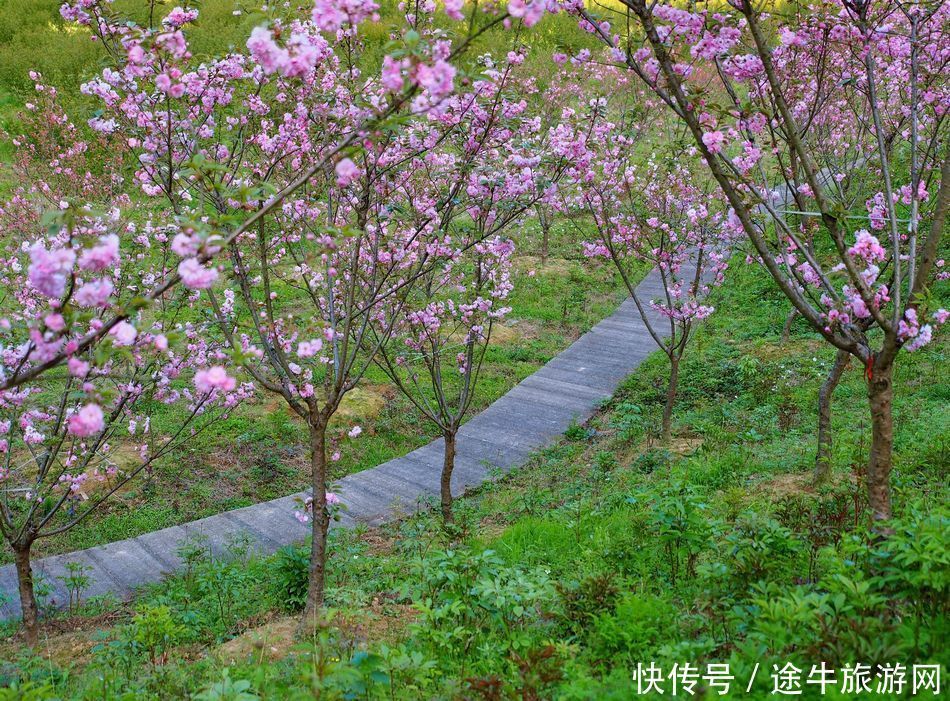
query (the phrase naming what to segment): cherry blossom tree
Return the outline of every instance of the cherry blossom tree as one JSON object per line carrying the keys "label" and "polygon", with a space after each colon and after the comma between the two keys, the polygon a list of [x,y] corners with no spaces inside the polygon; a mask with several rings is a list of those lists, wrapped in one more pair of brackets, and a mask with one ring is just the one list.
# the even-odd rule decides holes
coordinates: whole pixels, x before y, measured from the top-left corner
{"label": "cherry blossom tree", "polygon": [[[328,525],[328,429],[342,399],[359,382],[385,338],[367,342],[372,324],[381,314],[396,313],[417,279],[447,250],[441,224],[465,199],[495,188],[468,181],[472,156],[496,142],[476,139],[469,152],[440,151],[440,145],[467,125],[467,114],[485,111],[483,100],[454,96],[457,69],[451,64],[484,30],[518,16],[509,12],[471,13],[462,40],[454,45],[432,22],[433,5],[406,5],[406,22],[377,75],[364,75],[359,23],[375,18],[376,4],[318,1],[307,17],[277,8],[247,41],[247,51],[203,63],[193,59],[184,32],[197,15],[194,10],[174,10],[153,27],[135,27],[110,16],[103,3],[90,1],[71,5],[63,13],[89,27],[117,61],[83,89],[101,100],[106,111],[90,125],[105,132],[121,132],[135,153],[136,179],[145,195],[164,201],[179,230],[172,248],[182,258],[177,275],[186,285],[204,290],[233,361],[242,365],[260,388],[279,396],[308,429],[313,497],[304,513],[312,520],[311,578],[304,623],[313,623],[323,603]],[[423,189],[410,167],[419,165],[450,174],[433,189]],[[456,19],[460,9],[452,4],[445,10]],[[498,101],[498,90],[485,96]]]}
{"label": "cherry blossom tree", "polygon": [[437,192],[443,205],[439,225],[441,251],[410,292],[392,303],[402,308],[380,316],[374,326],[374,344],[383,338],[375,361],[426,419],[435,424],[444,438],[444,457],[440,480],[440,501],[444,521],[453,521],[451,480],[454,468],[458,431],[471,407],[494,325],[510,311],[503,303],[511,289],[510,269],[514,243],[501,236],[522,221],[529,210],[550,207],[571,160],[557,144],[557,127],[548,111],[531,106],[538,91],[533,79],[517,74],[525,52],[512,50],[499,67],[489,55],[481,57],[484,75],[458,94],[458,102],[442,117],[458,124],[437,152],[430,152],[409,168],[417,176],[411,185],[430,199]]}
{"label": "cherry blossom tree", "polygon": [[[593,224],[596,240],[581,242],[587,257],[608,259],[616,269],[647,330],[671,364],[661,427],[661,440],[670,442],[673,407],[677,392],[679,367],[695,325],[714,311],[703,301],[713,285],[722,284],[728,241],[722,230],[723,212],[711,209],[707,190],[686,163],[696,155],[695,150],[674,146],[660,153],[650,142],[656,135],[657,100],[629,82],[625,71],[609,65],[591,64],[557,55],[554,60],[562,66],[556,78],[566,124],[574,125],[563,132],[574,144],[568,176],[570,187],[561,190],[560,207],[586,216],[568,218],[581,238],[589,236],[588,225]],[[639,272],[645,268],[658,270],[662,293],[657,299],[643,299],[637,288]],[[682,140],[672,131],[664,135],[673,145]]]}
{"label": "cherry blossom tree", "polygon": [[[661,440],[667,445],[672,438],[672,415],[678,387],[679,368],[696,325],[715,310],[704,301],[712,285],[721,284],[726,266],[726,246],[721,230],[722,212],[711,211],[708,193],[697,185],[693,175],[679,158],[663,164],[655,153],[653,159],[638,163],[633,159],[628,127],[622,120],[598,131],[594,177],[581,183],[576,199],[595,225],[597,239],[583,243],[586,256],[607,258],[615,266],[649,333],[669,361],[669,374],[661,427]],[[658,271],[662,293],[657,299],[642,299],[637,290],[636,273],[645,265]]]}
{"label": "cherry blossom tree", "polygon": [[[786,24],[769,17],[769,3],[737,0],[721,12],[693,11],[641,0],[622,0],[630,24],[598,20],[578,4],[573,8],[587,28],[609,45],[610,60],[628,68],[665,103],[671,116],[685,126],[731,208],[729,223],[748,238],[759,260],[810,327],[830,345],[857,358],[865,366],[872,437],[867,473],[868,499],[876,522],[891,517],[890,477],[893,443],[893,370],[902,350],[911,352],[927,344],[948,313],[929,302],[935,262],[950,200],[950,159],[946,152],[946,115],[947,7],[945,3],[849,0],[816,3]],[[803,212],[821,222],[810,247],[799,228],[787,224],[787,189],[802,195]],[[824,80],[800,97],[794,91],[802,53],[813,53],[810,62],[829,67]],[[867,207],[853,208],[843,184],[860,184]]]}
{"label": "cherry blossom tree", "polygon": [[[162,315],[146,314],[139,297],[173,272],[175,260],[166,231],[122,218],[121,175],[108,158],[99,173],[86,170],[87,153],[111,144],[83,141],[80,131],[58,106],[54,90],[35,75],[38,100],[27,105],[27,136],[16,137],[20,157],[13,170],[25,184],[0,209],[1,288],[6,292],[0,301],[0,371],[5,376],[63,353],[69,361],[17,387],[0,391],[0,534],[14,552],[23,622],[28,645],[37,644],[39,625],[31,557],[35,542],[74,529],[127,485],[199,433],[205,431],[251,393],[250,385],[239,385],[220,365],[226,357],[195,319],[196,295],[186,287],[157,297]],[[100,335],[105,320],[122,306],[139,310]],[[161,408],[172,403],[185,405],[184,416]],[[97,340],[81,348],[79,341],[92,335]]]}
{"label": "cherry blossom tree", "polygon": [[[216,244],[199,246],[183,269],[194,278],[213,276],[195,265],[203,266],[228,243],[253,227],[292,193],[359,139],[357,131],[345,134],[330,145],[312,165],[276,192],[253,190],[261,183],[243,181],[223,182],[218,157],[232,165],[239,162],[247,119],[268,113],[269,108],[259,96],[246,96],[248,112],[222,116],[220,125],[211,116],[233,103],[235,86],[248,77],[241,67],[247,58],[237,53],[187,70],[191,57],[183,31],[198,18],[198,9],[176,7],[163,18],[157,18],[158,6],[151,3],[148,27],[141,27],[112,11],[112,0],[78,0],[62,4],[62,17],[90,30],[93,40],[101,43],[112,66],[82,89],[89,95],[101,98],[112,113],[89,119],[89,127],[106,134],[128,129],[134,134],[126,141],[129,148],[138,151],[139,162],[135,177],[144,192],[168,197],[177,215],[181,201],[192,202],[192,189],[200,181],[220,190],[233,185],[232,199],[217,193],[222,199],[240,203],[239,213],[214,222]],[[294,77],[324,56],[296,35],[284,47],[277,44],[273,32],[261,27],[249,39],[249,49],[257,51],[268,71]],[[69,355],[61,350],[40,362],[24,362],[0,378],[0,390],[17,388],[66,363]],[[381,125],[418,91],[420,82],[413,77],[399,96],[367,112],[365,128]],[[79,349],[87,350],[136,312],[134,308],[116,307],[101,326],[79,341]],[[144,292],[140,301],[151,305],[184,280],[177,270],[153,289]],[[347,7],[341,15],[359,21],[374,16],[375,3],[369,2]],[[321,26],[330,32],[339,29],[340,15],[322,13]],[[444,62],[442,70],[427,75],[441,75],[452,66]],[[389,82],[393,82],[393,60],[389,60]],[[474,27],[468,32],[473,41],[480,31]],[[404,74],[406,66],[398,64],[395,75]],[[490,25],[503,21],[506,16],[493,19]],[[210,222],[198,220],[200,230]],[[215,144],[214,151],[202,147]],[[287,96],[276,95],[281,103]]]}
{"label": "cherry blossom tree", "polygon": [[440,500],[443,519],[447,524],[453,521],[451,481],[455,464],[457,433],[472,404],[493,328],[510,310],[503,304],[512,286],[510,277],[511,257],[514,247],[510,240],[497,237],[481,241],[468,249],[466,254],[450,255],[445,264],[427,274],[417,283],[404,306],[405,311],[380,333],[391,336],[391,342],[382,346],[376,362],[422,415],[437,426],[444,440],[444,456],[440,479]]}
{"label": "cherry blossom tree", "polygon": [[[99,96],[115,110],[124,91],[120,114],[129,120],[122,124],[115,116],[91,118],[90,127],[108,133],[132,124],[145,132],[144,140],[133,137],[127,145],[141,151],[141,167],[136,174],[144,190],[189,200],[188,186],[200,180],[216,182],[210,172],[222,170],[199,144],[181,132],[181,125],[202,138],[221,133],[216,123],[207,119],[216,107],[230,104],[234,97],[224,82],[246,77],[240,67],[245,58],[239,54],[198,66],[198,70],[185,72],[182,67],[191,58],[182,29],[198,18],[198,10],[186,0],[160,19],[158,3],[149,3],[148,26],[142,27],[114,12],[111,0],[73,0],[62,4],[62,17],[90,30],[93,40],[100,42],[113,66],[102,73],[102,81],[93,81],[84,88],[88,94]],[[533,26],[547,8],[547,2],[513,2],[506,12],[496,5],[464,17],[460,1],[444,3],[444,11],[452,20],[465,20],[463,41],[432,66],[419,61],[418,38],[413,29],[405,35],[412,45],[383,58],[382,82],[393,92],[403,91],[384,103],[375,103],[360,131],[353,131],[336,140],[312,165],[277,191],[260,198],[260,192],[249,193],[257,183],[235,182],[243,214],[216,222],[220,239],[215,246],[201,246],[184,269],[193,276],[211,277],[211,273],[197,269],[228,244],[253,227],[342,152],[358,142],[358,137],[386,124],[418,90],[443,83],[455,73],[452,64],[481,34],[497,25]],[[264,26],[254,31],[247,48],[258,55],[264,73],[300,77],[324,57],[324,52],[296,32],[282,45],[273,31]],[[360,21],[377,18],[375,2],[344,3],[335,1],[314,3],[314,22],[322,32],[352,32]],[[69,355],[61,350],[40,362],[24,362],[0,378],[0,390],[14,389],[67,362]],[[118,306],[103,324],[77,343],[80,350],[87,350],[136,311]],[[184,280],[177,271],[141,297],[149,305]],[[226,117],[224,130],[238,146],[242,141],[247,115]],[[238,153],[219,143],[214,155],[234,164]],[[173,107],[173,101],[188,95],[191,110],[179,115]],[[261,99],[247,103],[258,117],[270,109]],[[415,9],[431,14],[435,6],[427,2]],[[185,155],[195,151],[199,157],[195,161]],[[278,102],[285,102],[286,94],[278,95]]]}

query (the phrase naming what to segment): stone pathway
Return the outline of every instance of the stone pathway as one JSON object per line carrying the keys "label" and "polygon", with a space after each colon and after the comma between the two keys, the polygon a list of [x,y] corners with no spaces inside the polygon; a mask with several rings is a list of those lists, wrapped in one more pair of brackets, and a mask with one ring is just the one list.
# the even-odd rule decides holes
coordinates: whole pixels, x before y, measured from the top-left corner
{"label": "stone pathway", "polygon": [[[453,478],[453,493],[462,493],[466,487],[476,486],[523,463],[532,452],[554,441],[575,421],[584,423],[656,346],[631,299],[626,299],[618,309],[545,365],[463,426],[458,434],[456,466]],[[77,562],[88,566],[89,586],[83,593],[83,599],[109,594],[125,599],[138,586],[156,582],[183,566],[177,550],[186,540],[200,538],[215,554],[225,554],[235,539],[247,537],[258,552],[271,553],[285,545],[301,541],[309,534],[309,526],[297,522],[293,513],[303,493],[235,510],[114,543],[34,561],[34,573],[52,587],[51,603],[64,607],[70,598],[61,577],[66,576],[66,563]],[[441,439],[399,458],[339,480],[335,489],[347,508],[335,527],[351,527],[359,523],[375,525],[425,506],[427,496],[437,498],[442,460]],[[0,619],[20,616],[15,569],[11,564],[0,568]],[[660,297],[662,288],[659,276],[654,270],[638,287],[638,295],[644,300]]]}

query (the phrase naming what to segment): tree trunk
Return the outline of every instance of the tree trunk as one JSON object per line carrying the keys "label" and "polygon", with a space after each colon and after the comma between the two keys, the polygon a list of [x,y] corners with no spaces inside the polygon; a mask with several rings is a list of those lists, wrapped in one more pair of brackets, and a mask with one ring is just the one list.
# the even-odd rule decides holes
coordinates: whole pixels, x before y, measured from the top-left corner
{"label": "tree trunk", "polygon": [[793,306],[790,310],[785,321],[781,337],[781,341],[783,344],[789,341],[791,330],[795,320],[799,314],[796,308]]}
{"label": "tree trunk", "polygon": [[444,432],[444,459],[440,482],[441,502],[441,509],[444,521],[451,524],[454,520],[452,508],[453,500],[451,489],[451,480],[454,467],[456,451],[456,434],[454,430]]}
{"label": "tree trunk", "polygon": [[34,589],[34,582],[31,564],[31,553],[32,541],[23,546],[14,546],[15,554],[15,566],[17,574],[23,626],[28,647],[35,647],[38,642],[39,625],[38,620],[38,609]]}
{"label": "tree trunk", "polygon": [[670,372],[666,400],[663,413],[662,422],[662,444],[669,445],[672,435],[671,425],[673,409],[677,391],[678,383],[678,370],[680,359],[679,357],[670,357]]}
{"label": "tree trunk", "polygon": [[538,207],[537,210],[539,222],[542,232],[542,244],[540,254],[541,266],[545,267],[549,253],[550,220],[544,211],[542,207]]}
{"label": "tree trunk", "polygon": [[310,427],[311,448],[311,483],[313,492],[312,517],[312,539],[308,594],[303,618],[301,622],[301,632],[312,633],[317,626],[324,602],[327,548],[327,535],[329,523],[329,515],[326,504],[326,425],[322,422]]}
{"label": "tree trunk", "polygon": [[890,473],[892,465],[893,431],[892,405],[893,401],[893,359],[884,359],[878,354],[869,367],[867,382],[872,431],[872,440],[866,479],[869,503],[875,522],[891,519],[890,483]]}
{"label": "tree trunk", "polygon": [[815,485],[819,485],[825,482],[830,474],[832,459],[833,436],[831,428],[831,403],[834,392],[850,362],[850,354],[846,351],[838,350],[835,360],[825,380],[819,390],[818,397],[817,451],[814,478]]}

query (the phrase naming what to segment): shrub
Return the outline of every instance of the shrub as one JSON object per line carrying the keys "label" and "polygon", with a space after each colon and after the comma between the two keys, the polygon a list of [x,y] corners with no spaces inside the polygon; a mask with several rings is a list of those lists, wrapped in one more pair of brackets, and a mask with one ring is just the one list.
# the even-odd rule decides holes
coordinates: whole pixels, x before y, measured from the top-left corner
{"label": "shrub", "polygon": [[874,551],[873,570],[876,574],[875,581],[883,591],[905,603],[914,613],[921,622],[928,618],[945,617],[950,610],[950,517],[946,510],[939,510],[935,513],[928,514],[912,511],[909,516],[893,523],[894,533]]}
{"label": "shrub", "polygon": [[234,680],[230,678],[229,670],[225,669],[220,680],[212,684],[194,697],[198,701],[254,701],[260,697],[251,691],[251,682],[244,680]]}
{"label": "shrub", "polygon": [[592,554],[600,565],[607,568],[618,576],[631,576],[637,578],[651,578],[662,564],[661,556],[654,548],[645,546],[649,541],[648,535],[650,514],[645,510],[630,503],[629,496],[621,508],[597,514],[598,522],[594,530],[595,539],[592,545]]}
{"label": "shrub", "polygon": [[632,464],[632,469],[641,474],[650,474],[657,470],[669,467],[672,461],[672,455],[668,450],[660,449],[652,449],[644,452],[635,459]]}
{"label": "shrub", "polygon": [[589,440],[594,435],[594,431],[576,422],[576,420],[572,420],[572,421],[568,428],[565,430],[564,435],[569,441],[579,442]]}
{"label": "shrub", "polygon": [[640,405],[629,401],[623,401],[616,404],[610,423],[611,427],[616,429],[623,440],[633,442],[645,433],[647,422]]}
{"label": "shrub", "polygon": [[541,638],[545,629],[538,625],[554,596],[554,586],[543,572],[508,566],[493,550],[475,552],[465,547],[436,554],[419,565],[417,575],[420,581],[420,600],[416,603],[422,613],[422,621],[412,627],[416,637],[441,657],[459,662],[470,658],[474,650],[479,650],[477,669],[479,675],[494,674],[500,669],[514,672],[517,666],[513,661],[512,653],[531,649]]}
{"label": "shrub", "polygon": [[648,593],[628,592],[616,601],[613,610],[602,612],[592,618],[587,637],[591,656],[597,663],[609,667],[622,663],[634,667],[636,662],[653,658],[658,647],[663,643],[676,641],[679,632],[677,608],[668,600]]}
{"label": "shrub", "polygon": [[145,605],[132,619],[131,632],[131,638],[147,655],[152,664],[164,663],[167,659],[168,649],[180,641],[185,631],[184,627],[176,621],[169,606],[149,606]]}
{"label": "shrub", "polygon": [[754,462],[753,456],[748,449],[740,446],[721,450],[705,452],[686,461],[685,468],[689,483],[695,486],[701,486],[719,490],[740,484]]}
{"label": "shrub", "polygon": [[865,580],[836,575],[823,583],[828,586],[828,591],[814,590],[804,587],[784,588],[775,584],[757,586],[750,606],[734,608],[736,628],[748,631],[743,655],[751,654],[752,650],[763,649],[776,658],[784,660],[795,659],[802,663],[815,660],[825,660],[833,667],[859,660],[872,665],[906,657],[906,651],[901,650],[885,608],[886,598],[874,593],[871,583]]}
{"label": "shrub", "polygon": [[614,452],[607,450],[597,451],[595,458],[595,462],[599,471],[605,474],[611,472],[618,467],[618,462]]}
{"label": "shrub", "polygon": [[765,580],[787,579],[798,571],[791,564],[791,560],[798,551],[798,543],[792,536],[791,531],[773,519],[754,513],[750,513],[742,517],[724,538],[720,552],[727,569],[733,590],[739,592],[748,590],[752,584]]}
{"label": "shrub", "polygon": [[613,573],[600,573],[586,577],[582,580],[556,584],[555,587],[560,598],[563,618],[568,628],[578,633],[588,628],[592,620],[606,611],[612,611],[620,593]]}
{"label": "shrub", "polygon": [[297,611],[302,610],[306,603],[309,580],[310,555],[309,548],[304,546],[291,545],[282,548],[277,552],[272,583],[278,603],[287,611]]}
{"label": "shrub", "polygon": [[691,576],[695,575],[697,558],[708,543],[713,530],[708,520],[707,505],[698,499],[690,486],[682,484],[669,486],[652,498],[650,505],[652,510],[651,529],[664,549],[670,579],[674,585],[681,575]]}
{"label": "shrub", "polygon": [[776,510],[776,516],[782,524],[792,529],[808,548],[808,581],[814,581],[818,578],[817,566],[818,556],[822,548],[830,545],[835,547],[839,545],[847,528],[851,523],[854,502],[852,495],[841,489],[828,489],[819,496],[803,495],[788,496],[780,501]]}

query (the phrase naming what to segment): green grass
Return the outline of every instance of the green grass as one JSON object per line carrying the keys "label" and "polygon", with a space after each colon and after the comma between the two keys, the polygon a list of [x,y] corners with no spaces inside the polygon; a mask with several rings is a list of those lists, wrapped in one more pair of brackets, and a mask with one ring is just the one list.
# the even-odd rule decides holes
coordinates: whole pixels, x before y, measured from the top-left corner
{"label": "green grass", "polygon": [[[832,356],[807,333],[779,343],[785,308],[761,272],[737,261],[726,286],[714,295],[719,311],[700,332],[684,369],[682,397],[676,408],[675,437],[669,450],[654,442],[663,400],[664,364],[652,356],[585,430],[538,454],[521,470],[458,501],[456,526],[448,532],[428,513],[374,531],[334,532],[327,595],[332,617],[313,639],[293,646],[288,640],[301,581],[306,582],[306,550],[229,563],[198,557],[189,575],[170,579],[102,622],[114,603],[89,603],[83,615],[68,619],[69,637],[51,635],[42,658],[0,647],[12,662],[0,670],[7,680],[50,685],[33,698],[179,697],[237,682],[260,698],[486,698],[629,699],[636,663],[729,662],[737,679],[748,680],[757,661],[762,667],[750,694],[734,693],[727,698],[771,698],[770,665],[789,661],[804,669],[822,659],[835,668],[855,662],[947,663],[950,512],[945,474],[950,425],[945,341],[901,358],[896,401],[895,534],[884,544],[871,535],[860,474],[869,441],[861,370],[849,369],[834,400],[835,454],[832,482],[821,490],[811,489],[815,393]],[[155,634],[156,620],[173,632],[160,640],[169,662],[153,665],[139,642]],[[153,612],[149,624],[133,612]],[[270,633],[264,648],[252,640]],[[829,689],[828,698],[850,698]]]}

